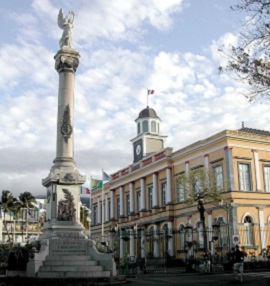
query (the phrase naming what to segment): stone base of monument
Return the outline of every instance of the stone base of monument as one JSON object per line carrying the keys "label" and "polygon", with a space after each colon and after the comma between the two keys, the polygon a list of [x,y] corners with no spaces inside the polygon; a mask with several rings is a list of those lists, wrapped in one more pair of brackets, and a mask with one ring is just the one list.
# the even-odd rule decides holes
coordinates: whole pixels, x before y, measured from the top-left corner
{"label": "stone base of monument", "polygon": [[95,242],[86,238],[81,231],[83,229],[81,225],[75,222],[50,222],[45,224],[43,230],[44,232],[39,241],[40,246],[40,250],[31,257],[27,265],[26,277],[47,278],[108,278],[117,276],[116,265],[111,253],[102,253],[98,252],[95,246]]}

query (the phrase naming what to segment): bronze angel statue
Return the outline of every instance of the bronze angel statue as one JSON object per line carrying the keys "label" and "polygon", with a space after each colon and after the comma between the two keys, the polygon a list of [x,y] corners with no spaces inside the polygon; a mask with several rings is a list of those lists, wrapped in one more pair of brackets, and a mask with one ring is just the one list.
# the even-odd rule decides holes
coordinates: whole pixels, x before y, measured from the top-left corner
{"label": "bronze angel statue", "polygon": [[74,28],[74,25],[75,15],[73,11],[69,11],[68,15],[65,17],[64,17],[62,9],[60,9],[58,16],[58,25],[62,30],[63,28],[63,33],[61,38],[59,42],[60,48],[72,48],[72,32]]}

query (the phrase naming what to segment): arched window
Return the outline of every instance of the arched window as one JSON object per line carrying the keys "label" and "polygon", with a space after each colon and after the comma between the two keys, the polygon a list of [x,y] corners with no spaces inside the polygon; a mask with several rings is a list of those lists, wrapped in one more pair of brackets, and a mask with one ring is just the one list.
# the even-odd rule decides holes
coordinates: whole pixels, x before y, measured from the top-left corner
{"label": "arched window", "polygon": [[148,247],[148,258],[153,258],[154,256],[154,241],[155,235],[154,226],[151,226],[149,229],[148,236],[147,234],[148,238],[148,242],[149,240]]}
{"label": "arched window", "polygon": [[137,134],[140,134],[141,130],[140,132],[140,122],[138,122],[137,127]]}
{"label": "arched window", "polygon": [[223,217],[219,217],[216,221],[219,226],[219,238],[218,236],[219,246],[221,246],[223,248],[229,247],[228,238],[228,226],[229,225],[225,224]]}
{"label": "arched window", "polygon": [[148,123],[145,119],[142,124],[143,124],[143,130],[141,131],[145,132],[148,132]]}
{"label": "arched window", "polygon": [[179,230],[179,234],[180,246],[179,244],[180,248],[178,249],[183,250],[185,249],[185,230],[184,225],[180,225]]}
{"label": "arched window", "polygon": [[244,219],[244,242],[245,246],[253,246],[254,244],[254,237],[253,224],[253,220],[251,216],[247,215]]}
{"label": "arched window", "polygon": [[156,122],[155,121],[151,121],[151,131],[152,133],[156,133]]}

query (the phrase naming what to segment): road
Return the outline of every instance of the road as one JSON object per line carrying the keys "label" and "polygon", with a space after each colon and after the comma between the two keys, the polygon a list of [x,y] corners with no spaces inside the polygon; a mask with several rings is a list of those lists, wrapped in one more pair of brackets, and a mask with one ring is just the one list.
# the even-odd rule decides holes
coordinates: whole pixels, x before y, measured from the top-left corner
{"label": "road", "polygon": [[168,275],[170,274],[158,275],[140,275],[132,277],[128,277],[127,280],[131,286],[135,286],[158,285],[166,285],[164,286],[173,285],[194,285],[192,286],[201,285],[216,285],[214,286],[222,285],[251,285],[270,286],[270,270],[267,272],[249,272],[244,274],[244,279],[242,284],[238,281],[234,281],[232,273],[218,274],[213,275],[195,274],[194,275],[190,274]]}

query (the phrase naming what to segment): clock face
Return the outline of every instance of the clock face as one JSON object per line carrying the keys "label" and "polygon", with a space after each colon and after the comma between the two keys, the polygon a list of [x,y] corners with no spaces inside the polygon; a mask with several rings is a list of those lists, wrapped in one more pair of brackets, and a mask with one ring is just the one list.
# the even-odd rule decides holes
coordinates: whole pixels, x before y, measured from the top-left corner
{"label": "clock face", "polygon": [[134,143],[134,162],[137,162],[143,158],[143,144],[142,139],[139,140]]}
{"label": "clock face", "polygon": [[140,155],[141,151],[141,145],[137,145],[136,148],[136,155]]}

